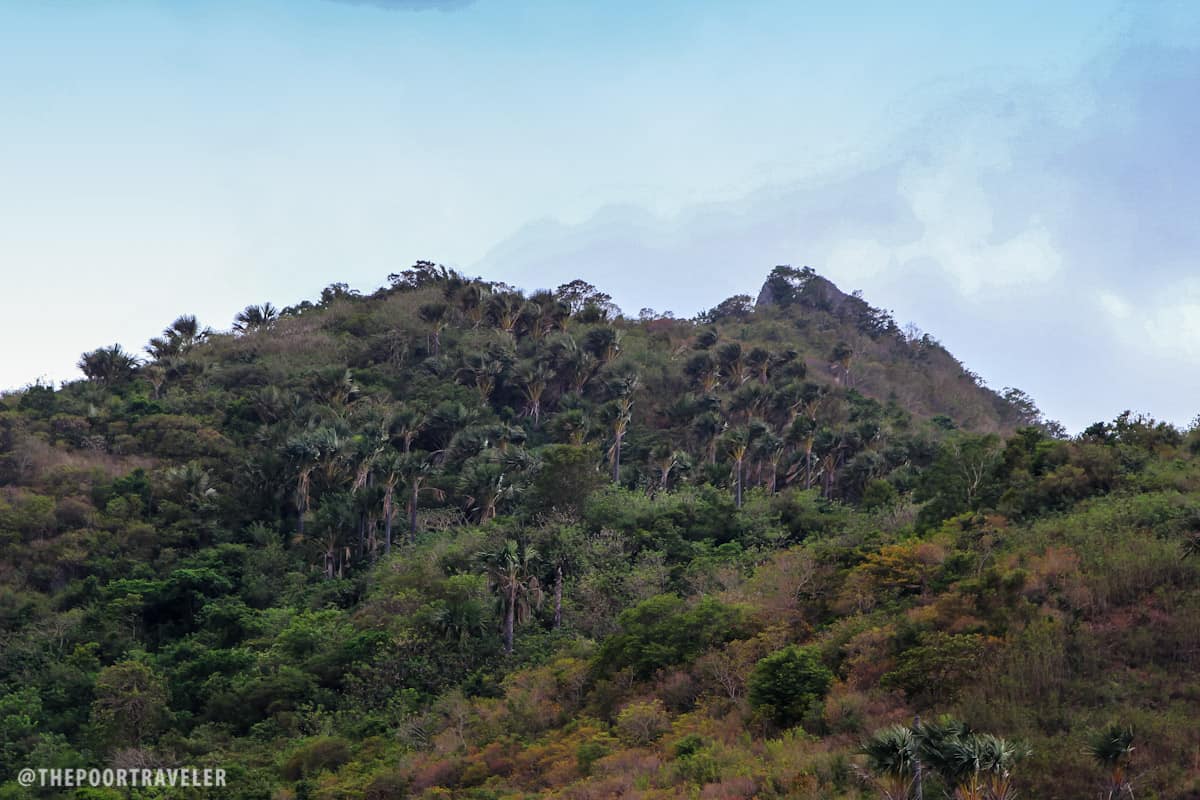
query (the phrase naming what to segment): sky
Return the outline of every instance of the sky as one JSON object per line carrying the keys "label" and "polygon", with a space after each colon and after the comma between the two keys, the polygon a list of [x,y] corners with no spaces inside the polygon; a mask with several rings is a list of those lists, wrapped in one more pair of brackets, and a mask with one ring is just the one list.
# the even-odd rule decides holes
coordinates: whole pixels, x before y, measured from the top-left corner
{"label": "sky", "polygon": [[367,292],[419,258],[534,290],[582,277],[607,290],[630,315],[645,307],[690,316],[736,293],[754,294],[774,264],[807,265],[935,336],[993,387],[1019,386],[1072,432],[1130,409],[1186,426],[1200,411],[1200,107],[1200,5],[1190,2],[889,2],[557,0],[88,0],[0,1],[0,389],[76,378],[80,352],[116,342],[136,351],[181,312],[221,330],[249,303],[292,304],[339,280]]}

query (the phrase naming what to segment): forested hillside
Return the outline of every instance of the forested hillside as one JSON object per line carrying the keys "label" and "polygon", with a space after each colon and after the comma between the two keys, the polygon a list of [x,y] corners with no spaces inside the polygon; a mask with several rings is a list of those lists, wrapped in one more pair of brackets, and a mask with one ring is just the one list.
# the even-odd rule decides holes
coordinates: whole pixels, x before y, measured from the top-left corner
{"label": "forested hillside", "polygon": [[[991,391],[938,342],[806,269],[775,268],[757,299],[733,297],[689,321],[650,311],[623,316],[604,293],[582,280],[530,294],[421,262],[367,297],[334,283],[313,303],[249,306],[226,332],[181,315],[139,354],[112,345],[82,355],[83,379],[57,388],[38,384],[0,398],[0,798],[56,796],[13,780],[23,766],[214,765],[230,771],[226,790],[139,790],[138,797],[322,798],[910,798],[919,788],[925,798],[1200,797],[1200,567],[1200,435],[1129,413],[1069,438],[1019,390]],[[91,789],[78,797],[124,797],[115,790]]]}

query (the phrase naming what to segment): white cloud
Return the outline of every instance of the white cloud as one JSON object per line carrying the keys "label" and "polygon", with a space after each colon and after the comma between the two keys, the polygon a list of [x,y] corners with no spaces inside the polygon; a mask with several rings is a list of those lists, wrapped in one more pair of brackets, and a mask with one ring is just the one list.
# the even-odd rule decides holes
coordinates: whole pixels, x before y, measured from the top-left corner
{"label": "white cloud", "polygon": [[1134,311],[1130,303],[1116,293],[1109,291],[1103,291],[1098,296],[1098,301],[1102,309],[1110,316],[1118,320],[1125,320],[1129,318],[1133,315]]}
{"label": "white cloud", "polygon": [[902,175],[897,191],[922,231],[914,240],[886,244],[878,239],[859,238],[835,242],[821,266],[844,282],[869,279],[886,268],[906,270],[921,264],[934,263],[964,296],[973,297],[988,289],[1023,287],[1033,289],[1054,278],[1063,267],[1063,256],[1049,228],[1036,216],[1030,217],[1024,228],[999,237],[994,198],[987,192],[985,167],[964,152],[936,164],[911,164]]}

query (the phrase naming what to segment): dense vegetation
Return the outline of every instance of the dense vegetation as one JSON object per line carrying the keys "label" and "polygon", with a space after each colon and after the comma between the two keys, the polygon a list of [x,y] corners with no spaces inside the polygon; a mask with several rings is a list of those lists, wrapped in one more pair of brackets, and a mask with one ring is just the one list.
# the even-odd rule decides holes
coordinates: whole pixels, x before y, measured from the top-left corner
{"label": "dense vegetation", "polygon": [[249,307],[224,334],[181,316],[138,357],[114,345],[82,356],[84,379],[58,388],[35,384],[0,401],[0,798],[49,796],[12,780],[21,766],[221,765],[230,771],[229,788],[204,795],[239,798],[562,797],[822,798],[956,796],[963,798],[1195,797],[1200,790],[1200,689],[1192,678],[1200,650],[1200,435],[1129,414],[1068,440],[1020,391],[991,392],[936,342],[805,269],[776,268],[758,301],[735,296],[691,321],[647,311],[624,318],[604,294],[582,281],[528,295],[421,262],[368,297],[335,283],[313,304]]}

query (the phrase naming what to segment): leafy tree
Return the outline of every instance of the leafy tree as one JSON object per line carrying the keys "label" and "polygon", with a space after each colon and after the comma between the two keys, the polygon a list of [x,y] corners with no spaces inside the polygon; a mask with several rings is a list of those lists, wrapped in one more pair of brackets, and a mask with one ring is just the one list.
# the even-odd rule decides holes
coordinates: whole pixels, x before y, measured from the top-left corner
{"label": "leafy tree", "polygon": [[656,669],[692,660],[708,648],[737,637],[744,625],[741,610],[706,596],[690,608],[678,595],[664,594],[646,600],[622,612],[617,619],[619,632],[604,641],[597,656],[597,668],[607,672],[630,666],[639,677],[649,677]]}
{"label": "leafy tree", "polygon": [[748,680],[749,696],[752,705],[769,716],[780,726],[790,727],[800,722],[813,705],[823,699],[833,681],[833,674],[821,661],[817,649],[810,647],[798,647],[793,645],[777,651],[758,662]]}
{"label": "leafy tree", "polygon": [[127,660],[103,669],[97,678],[95,689],[95,699],[92,705],[92,720],[105,735],[108,741],[116,745],[140,745],[150,736],[157,732],[166,720],[167,704],[167,693],[162,677],[141,661]]}
{"label": "leafy tree", "polygon": [[997,471],[1002,453],[1000,439],[993,434],[981,435],[958,434],[951,437],[942,445],[934,462],[924,474],[914,498],[927,504],[920,511],[919,523],[927,528],[943,520],[963,512],[976,510],[997,500]]}
{"label": "leafy tree", "polygon": [[596,466],[600,460],[598,448],[593,445],[562,444],[545,446],[539,451],[540,465],[533,477],[526,496],[531,509],[538,512],[549,513],[559,512],[574,517],[580,516],[589,497],[604,484],[602,474]]}
{"label": "leafy tree", "polygon": [[599,290],[593,285],[581,279],[577,279],[561,285],[554,291],[554,296],[569,307],[571,314],[577,314],[589,306],[609,307],[612,300],[611,296]]}

